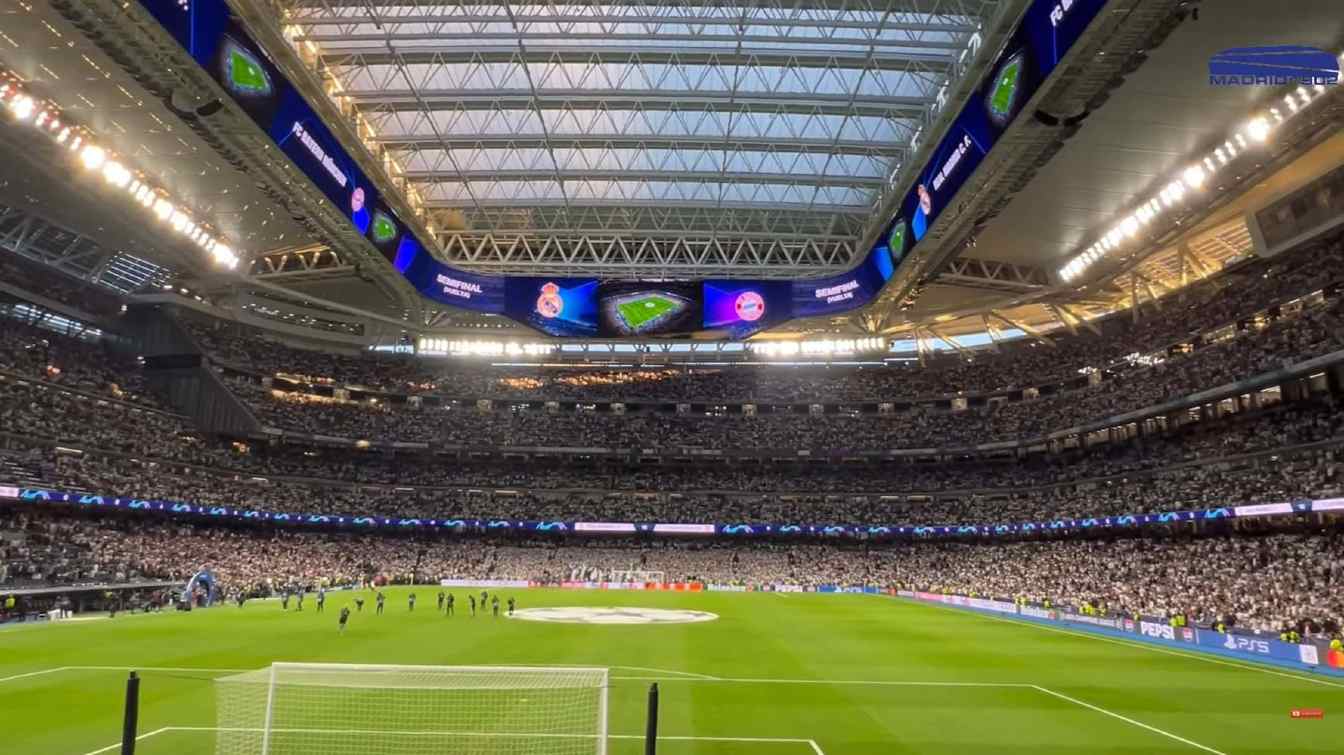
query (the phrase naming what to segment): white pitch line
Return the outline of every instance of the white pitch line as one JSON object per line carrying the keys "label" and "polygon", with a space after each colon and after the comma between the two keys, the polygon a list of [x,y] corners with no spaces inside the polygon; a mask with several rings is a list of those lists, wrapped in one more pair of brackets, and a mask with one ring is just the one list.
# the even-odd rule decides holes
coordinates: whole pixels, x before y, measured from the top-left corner
{"label": "white pitch line", "polygon": [[748,684],[867,686],[949,687],[1012,688],[1029,688],[1035,685],[1026,683],[955,681],[880,680],[842,680],[808,679],[754,678],[691,678],[643,677],[612,677],[613,680],[625,680],[705,682]]}
{"label": "white pitch line", "polygon": [[[116,743],[84,754],[86,755],[99,755],[102,753],[109,752],[121,748],[123,742]],[[172,727],[165,727],[139,735],[135,738],[137,742],[162,733],[172,730]]]}
{"label": "white pitch line", "polygon": [[3,677],[0,677],[0,683],[47,674],[55,673],[67,670],[70,667],[57,667]]}
{"label": "white pitch line", "polygon": [[1220,751],[1156,727],[1100,707],[1041,686],[1031,685],[1036,689],[1044,693],[1103,714],[1179,742],[1215,755],[1227,755]]}
{"label": "white pitch line", "polygon": [[[413,737],[433,736],[449,736],[491,738],[512,738],[591,739],[600,738],[600,734],[566,734],[535,732],[518,732],[421,731],[352,729],[272,728],[273,733],[348,735],[383,735]],[[773,744],[810,744],[815,745],[811,739],[792,738],[740,737],[674,735],[659,735],[659,740],[676,741],[704,741]],[[226,727],[170,726],[142,736],[141,738],[164,732],[178,731],[195,732],[261,732],[265,730],[258,727]],[[643,740],[647,736],[643,734],[607,734],[608,739]]]}
{"label": "white pitch line", "polygon": [[826,755],[822,749],[816,741],[809,739],[808,743],[812,749],[815,755]]}
{"label": "white pitch line", "polygon": [[179,667],[121,666],[62,666],[4,677],[0,677],[0,683],[48,674],[76,671],[101,671],[185,673],[197,672],[210,673],[246,673],[258,669],[234,669]]}
{"label": "white pitch line", "polygon": [[1143,642],[1110,637],[1099,634],[1043,625],[1036,622],[1019,619],[1012,619],[939,604],[906,599],[916,604],[940,608],[960,614],[973,616],[984,619],[997,621],[1020,627],[1027,627],[1098,641],[1214,664],[1263,673],[1321,685],[1344,689],[1344,683],[1335,682],[1324,679],[1280,671],[1257,664],[1225,660],[1195,651],[1186,651],[1167,648]]}
{"label": "white pitch line", "polygon": [[176,673],[187,672],[222,673],[247,673],[258,669],[199,668],[193,667],[165,667],[143,666],[67,666],[62,669],[69,670],[108,671],[164,672],[172,672]]}
{"label": "white pitch line", "polygon": [[709,675],[690,672],[679,671],[657,668],[616,665],[609,668],[634,670],[637,671],[648,671],[658,673],[697,678],[705,680],[718,680],[719,677]]}
{"label": "white pitch line", "polygon": [[[611,676],[611,681],[663,681],[709,683],[861,686],[951,687],[983,688],[1027,688],[1035,685],[1024,683],[957,681],[879,680],[784,679],[778,678],[725,678],[697,674],[686,676]],[[123,671],[181,673],[247,673],[258,669],[201,668],[184,667],[84,666],[64,666],[0,678],[0,682],[53,673],[75,671]],[[660,670],[666,673],[691,673]],[[635,668],[622,666],[617,668]]]}

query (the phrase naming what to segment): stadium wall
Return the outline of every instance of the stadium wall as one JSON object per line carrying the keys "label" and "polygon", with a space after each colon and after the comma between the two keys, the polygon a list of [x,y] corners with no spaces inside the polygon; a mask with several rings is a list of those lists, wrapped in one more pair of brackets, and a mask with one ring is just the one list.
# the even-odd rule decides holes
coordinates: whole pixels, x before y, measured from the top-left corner
{"label": "stadium wall", "polygon": [[1125,618],[1084,615],[1068,611],[967,596],[899,590],[888,592],[898,598],[1002,617],[1008,620],[1050,625],[1142,643],[1165,646],[1187,651],[1229,657],[1319,674],[1344,677],[1344,652],[1329,650],[1328,641],[1316,641],[1300,644],[1290,643],[1262,635],[1217,632],[1210,629],[1171,626],[1167,620],[1151,617]]}

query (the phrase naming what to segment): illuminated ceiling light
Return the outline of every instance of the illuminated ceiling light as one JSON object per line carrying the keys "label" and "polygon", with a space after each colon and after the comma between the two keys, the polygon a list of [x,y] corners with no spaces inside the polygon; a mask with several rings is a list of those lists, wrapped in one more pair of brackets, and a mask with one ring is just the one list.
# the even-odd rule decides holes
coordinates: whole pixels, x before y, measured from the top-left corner
{"label": "illuminated ceiling light", "polygon": [[1290,94],[1284,96],[1284,102],[1292,113],[1297,113],[1300,108],[1297,102],[1290,92]]}
{"label": "illuminated ceiling light", "polygon": [[1130,238],[1134,238],[1137,234],[1139,229],[1139,222],[1133,215],[1124,220],[1122,224],[1123,233]]}
{"label": "illuminated ceiling light", "polygon": [[57,144],[64,144],[69,137],[71,133],[71,129],[67,126],[62,129],[57,136],[56,139]]}
{"label": "illuminated ceiling light", "polygon": [[103,171],[104,176],[108,183],[119,188],[125,187],[131,181],[131,174],[125,167],[118,162],[114,161],[108,161],[105,165]]}
{"label": "illuminated ceiling light", "polygon": [[1185,170],[1183,174],[1183,179],[1186,185],[1192,189],[1198,189],[1204,184],[1206,177],[1205,171],[1198,165],[1192,165]]}
{"label": "illuminated ceiling light", "polygon": [[40,111],[34,121],[34,127],[42,127],[46,122],[50,114],[47,110]]}
{"label": "illuminated ceiling light", "polygon": [[13,99],[9,104],[10,109],[17,121],[24,121],[32,115],[35,109],[35,104],[31,97],[25,95],[21,95]]}
{"label": "illuminated ceiling light", "polygon": [[154,201],[153,210],[154,214],[162,221],[168,220],[172,215],[174,211],[173,205],[165,199],[160,198]]}
{"label": "illuminated ceiling light", "polygon": [[1263,142],[1268,138],[1270,130],[1270,125],[1268,121],[1261,116],[1250,121],[1246,127],[1246,134],[1253,140],[1257,142]]}
{"label": "illuminated ceiling light", "polygon": [[95,170],[99,168],[104,162],[106,158],[106,151],[95,145],[89,145],[84,148],[80,154],[80,158],[81,162],[86,169]]}

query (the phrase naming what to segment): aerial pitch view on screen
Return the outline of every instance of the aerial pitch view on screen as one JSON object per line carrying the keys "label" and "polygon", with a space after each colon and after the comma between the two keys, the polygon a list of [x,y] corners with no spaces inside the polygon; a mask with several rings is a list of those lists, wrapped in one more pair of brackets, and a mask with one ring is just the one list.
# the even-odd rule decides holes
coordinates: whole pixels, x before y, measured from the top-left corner
{"label": "aerial pitch view on screen", "polygon": [[601,333],[612,335],[638,336],[665,333],[689,332],[701,328],[701,287],[699,283],[676,284],[648,284],[624,282],[603,282],[598,290]]}
{"label": "aerial pitch view on screen", "polygon": [[1340,755],[1344,748],[1344,20],[1339,0],[970,0],[549,3],[211,0],[23,0],[0,11],[0,755]]}

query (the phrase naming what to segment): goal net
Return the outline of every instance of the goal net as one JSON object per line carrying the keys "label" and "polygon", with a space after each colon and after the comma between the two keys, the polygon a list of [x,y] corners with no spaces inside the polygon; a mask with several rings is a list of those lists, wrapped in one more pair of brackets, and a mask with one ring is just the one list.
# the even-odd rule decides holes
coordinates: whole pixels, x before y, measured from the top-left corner
{"label": "goal net", "polygon": [[661,571],[633,570],[611,570],[609,573],[609,581],[619,583],[665,583],[665,572]]}
{"label": "goal net", "polygon": [[606,755],[608,670],[597,668],[560,668],[417,666],[277,663],[267,668],[216,679],[218,732],[215,755]]}

